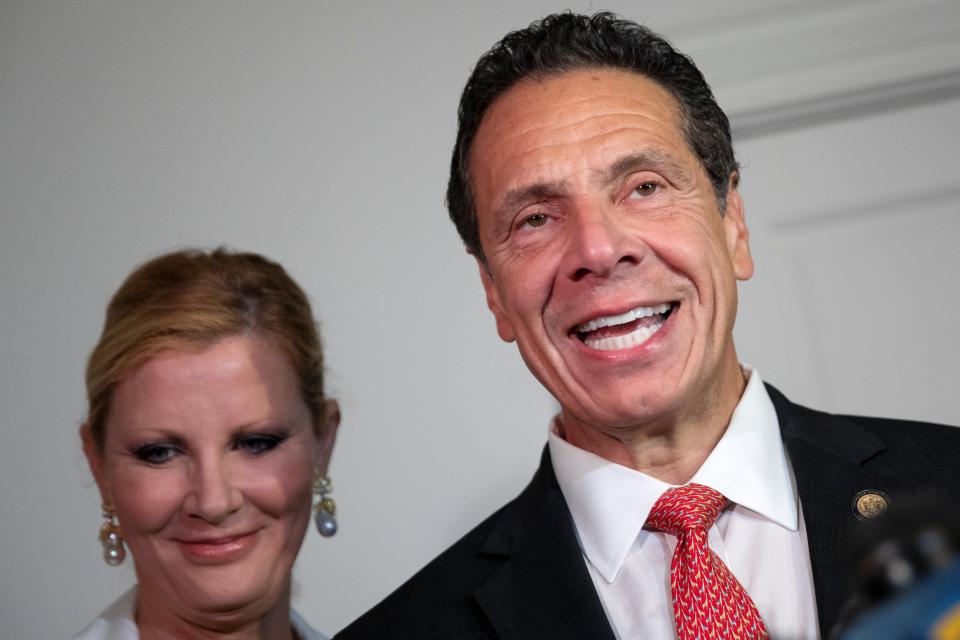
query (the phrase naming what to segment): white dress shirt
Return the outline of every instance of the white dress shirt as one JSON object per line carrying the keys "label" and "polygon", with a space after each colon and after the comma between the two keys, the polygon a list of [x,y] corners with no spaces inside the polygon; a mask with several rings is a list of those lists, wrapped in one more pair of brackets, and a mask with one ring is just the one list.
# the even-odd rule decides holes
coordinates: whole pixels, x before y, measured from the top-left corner
{"label": "white dress shirt", "polygon": [[[136,585],[122,595],[103,611],[86,627],[70,640],[139,640],[139,632],[135,619]],[[327,640],[324,636],[310,626],[296,611],[291,608],[290,613],[291,625],[300,640]]]}
{"label": "white dress shirt", "polygon": [[[709,545],[740,582],[756,604],[772,639],[819,639],[815,596],[807,542],[794,477],[782,442],[776,412],[758,373],[745,367],[750,379],[724,435],[691,480],[719,491],[731,501],[709,532]],[[571,445],[558,435],[554,420],[549,430],[548,443],[557,479],[572,515],[588,570],[615,635],[621,639],[676,639],[670,584],[670,565],[677,538],[671,535],[642,529],[653,504],[671,485]]]}

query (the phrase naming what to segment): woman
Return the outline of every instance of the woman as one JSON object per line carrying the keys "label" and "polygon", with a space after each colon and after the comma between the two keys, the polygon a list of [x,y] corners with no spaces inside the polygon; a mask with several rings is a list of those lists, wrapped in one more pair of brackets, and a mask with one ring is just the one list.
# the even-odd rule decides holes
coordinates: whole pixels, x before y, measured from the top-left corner
{"label": "woman", "polygon": [[130,549],[138,584],[74,638],[79,639],[219,638],[322,639],[290,607],[291,570],[310,519],[313,492],[317,525],[322,535],[332,535],[336,526],[326,473],[339,419],[338,405],[324,396],[322,353],[317,329],[304,293],[280,266],[256,254],[218,251],[178,251],[149,261],[130,275],[110,301],[102,335],[87,364],[88,418],[80,429],[85,453],[102,497],[104,522],[99,533],[106,563],[119,564]]}

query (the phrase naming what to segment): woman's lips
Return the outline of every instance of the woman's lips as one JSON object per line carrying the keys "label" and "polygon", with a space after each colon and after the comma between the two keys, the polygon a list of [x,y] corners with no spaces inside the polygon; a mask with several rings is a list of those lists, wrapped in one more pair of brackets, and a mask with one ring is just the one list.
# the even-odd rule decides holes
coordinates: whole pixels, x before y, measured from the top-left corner
{"label": "woman's lips", "polygon": [[257,532],[253,531],[249,533],[235,536],[215,538],[194,541],[176,540],[177,544],[188,557],[206,563],[212,564],[232,561],[241,556],[254,544]]}

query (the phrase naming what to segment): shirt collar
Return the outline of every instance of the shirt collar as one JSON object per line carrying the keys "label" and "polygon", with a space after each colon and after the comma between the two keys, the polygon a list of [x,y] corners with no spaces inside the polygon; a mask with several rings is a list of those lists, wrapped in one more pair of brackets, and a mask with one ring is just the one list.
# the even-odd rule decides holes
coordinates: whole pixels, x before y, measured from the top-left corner
{"label": "shirt collar", "polygon": [[714,488],[732,501],[792,531],[798,529],[798,508],[796,492],[779,428],[777,414],[758,372],[745,368],[749,376],[748,384],[732,416],[727,430],[691,481]]}
{"label": "shirt collar", "polygon": [[[570,444],[558,435],[554,418],[548,431],[548,446],[557,479],[572,514],[581,547],[588,559],[607,582],[613,582],[655,502],[663,492],[672,486],[651,476],[612,462]],[[792,531],[797,531],[797,498],[781,437],[776,413],[758,373],[745,366],[749,379],[725,433],[691,481],[709,486],[722,493],[732,501]]]}

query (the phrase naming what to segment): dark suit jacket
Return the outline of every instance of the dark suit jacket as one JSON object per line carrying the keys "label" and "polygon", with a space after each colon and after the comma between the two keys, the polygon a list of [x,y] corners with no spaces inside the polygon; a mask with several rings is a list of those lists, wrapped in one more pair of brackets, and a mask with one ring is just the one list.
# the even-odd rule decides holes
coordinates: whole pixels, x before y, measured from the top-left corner
{"label": "dark suit jacket", "polygon": [[[337,640],[417,639],[613,640],[614,636],[586,568],[569,511],[554,474],[548,450],[527,489],[436,558],[390,596],[336,636]],[[846,597],[845,563],[850,534],[859,521],[853,514],[852,498],[863,489],[881,490],[895,500],[898,493],[935,487],[960,502],[960,429],[923,423],[825,414],[793,404],[768,385],[797,482],[809,545],[822,636],[826,638]]]}

